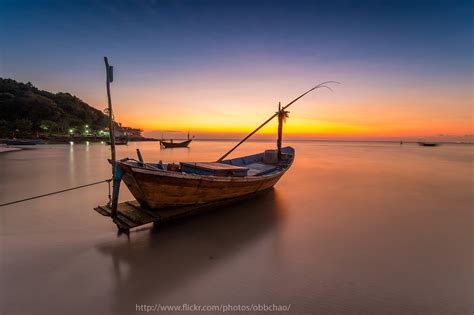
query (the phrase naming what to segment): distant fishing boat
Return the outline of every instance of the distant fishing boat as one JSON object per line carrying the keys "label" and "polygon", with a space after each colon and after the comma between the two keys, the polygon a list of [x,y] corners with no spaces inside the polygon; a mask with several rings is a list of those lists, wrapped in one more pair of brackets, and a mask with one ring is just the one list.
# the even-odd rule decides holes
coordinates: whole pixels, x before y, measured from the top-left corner
{"label": "distant fishing boat", "polygon": [[[119,137],[115,139],[115,145],[127,145],[128,143],[128,138],[126,137]],[[106,141],[107,146],[108,145],[111,145],[111,141],[109,140],[110,141]]]}
{"label": "distant fishing boat", "polygon": [[3,140],[3,143],[7,145],[37,145],[39,142],[39,140],[23,139],[7,139]]}
{"label": "distant fishing boat", "polygon": [[165,139],[160,140],[160,145],[165,148],[181,148],[188,147],[188,146],[192,141],[194,139],[190,138],[189,131],[188,133],[188,139],[184,141],[179,142],[175,142],[172,138],[170,141],[163,140]]}
{"label": "distant fishing boat", "polygon": [[439,145],[439,143],[431,142],[419,142],[417,143],[421,146],[432,147],[434,147]]}
{"label": "distant fishing boat", "polygon": [[188,140],[180,142],[175,142],[172,140],[168,141],[162,140],[160,140],[160,144],[165,148],[180,148],[189,147],[187,146],[191,143],[192,139],[191,139],[189,140]]}

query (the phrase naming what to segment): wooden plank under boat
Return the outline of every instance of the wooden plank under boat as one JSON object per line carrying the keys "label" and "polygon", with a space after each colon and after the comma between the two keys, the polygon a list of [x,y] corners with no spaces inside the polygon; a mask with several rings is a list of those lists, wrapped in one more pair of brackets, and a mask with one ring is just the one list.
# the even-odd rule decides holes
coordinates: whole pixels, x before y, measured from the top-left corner
{"label": "wooden plank under boat", "polygon": [[127,230],[147,224],[152,223],[160,223],[183,218],[207,211],[215,210],[232,203],[244,202],[246,200],[265,193],[267,191],[261,191],[254,194],[243,196],[243,197],[217,201],[212,203],[192,205],[180,207],[163,208],[158,211],[141,207],[137,201],[127,201],[118,204],[115,216],[113,214],[110,204],[95,207],[94,210],[104,216],[112,217],[114,223],[122,230]]}
{"label": "wooden plank under boat", "polygon": [[292,147],[281,148],[281,159],[268,160],[267,155],[272,153],[276,156],[276,150],[269,150],[263,153],[225,160],[218,163],[214,162],[201,163],[159,164],[147,163],[126,159],[115,162],[123,172],[122,179],[142,208],[151,209],[157,209],[207,204],[222,200],[238,198],[268,189],[274,186],[285,172],[290,168],[294,160],[295,152]]}
{"label": "wooden plank under boat", "polygon": [[171,141],[160,140],[160,144],[165,148],[176,148],[189,147],[187,146],[191,143],[192,139],[189,139],[181,142],[177,142]]}

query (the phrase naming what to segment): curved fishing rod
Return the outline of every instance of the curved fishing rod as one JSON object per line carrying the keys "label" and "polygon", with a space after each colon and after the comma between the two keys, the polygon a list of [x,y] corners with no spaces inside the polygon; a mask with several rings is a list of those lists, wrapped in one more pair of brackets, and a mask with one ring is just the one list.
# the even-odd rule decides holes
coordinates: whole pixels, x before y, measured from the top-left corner
{"label": "curved fishing rod", "polygon": [[[239,146],[248,139],[259,130],[269,122],[277,116],[278,116],[279,112],[277,112],[273,115],[262,124],[249,134],[230,150],[216,161],[216,162],[220,162],[236,149]],[[332,91],[332,89],[324,84],[334,83],[339,84],[340,84],[340,82],[334,81],[327,81],[317,85],[299,96],[286,105],[279,110],[283,111],[291,105],[309,93],[319,88],[327,88]]]}

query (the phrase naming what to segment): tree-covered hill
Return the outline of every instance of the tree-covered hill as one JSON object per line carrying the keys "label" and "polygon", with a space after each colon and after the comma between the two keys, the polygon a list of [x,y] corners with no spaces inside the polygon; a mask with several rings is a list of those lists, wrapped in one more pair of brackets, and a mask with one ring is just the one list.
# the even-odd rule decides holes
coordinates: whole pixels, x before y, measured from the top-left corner
{"label": "tree-covered hill", "polygon": [[25,84],[11,79],[6,79],[0,78],[0,137],[4,137],[11,136],[13,132],[20,134],[36,133],[38,132],[54,134],[66,134],[73,130],[76,133],[83,133],[87,125],[87,132],[94,133],[107,127],[107,116],[99,110],[92,107],[75,96],[68,93],[52,93],[38,89],[29,82]]}

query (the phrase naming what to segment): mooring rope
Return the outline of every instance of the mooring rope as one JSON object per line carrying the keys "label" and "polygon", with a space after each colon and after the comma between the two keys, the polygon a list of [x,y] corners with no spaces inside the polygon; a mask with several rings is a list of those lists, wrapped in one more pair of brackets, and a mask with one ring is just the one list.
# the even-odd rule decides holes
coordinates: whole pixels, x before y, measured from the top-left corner
{"label": "mooring rope", "polygon": [[[104,180],[92,183],[74,187],[62,190],[49,193],[23,199],[5,203],[1,204],[0,203],[0,207],[1,207],[18,203],[35,199],[52,195],[70,191],[95,185],[103,183],[110,183],[112,179],[108,179]],[[110,184],[109,186],[109,196],[110,194]]]}

